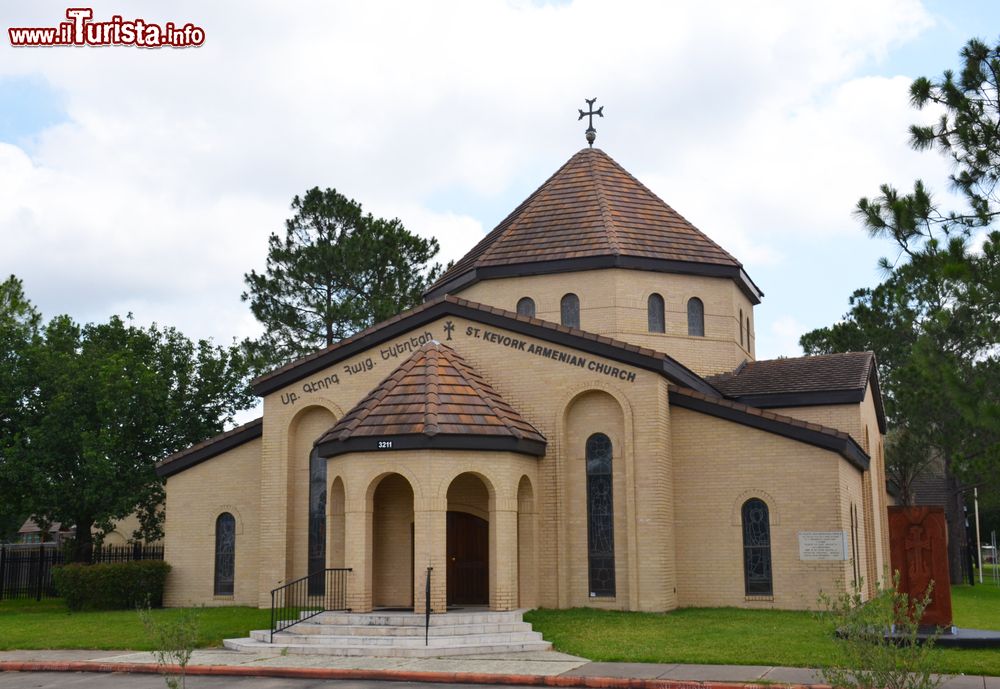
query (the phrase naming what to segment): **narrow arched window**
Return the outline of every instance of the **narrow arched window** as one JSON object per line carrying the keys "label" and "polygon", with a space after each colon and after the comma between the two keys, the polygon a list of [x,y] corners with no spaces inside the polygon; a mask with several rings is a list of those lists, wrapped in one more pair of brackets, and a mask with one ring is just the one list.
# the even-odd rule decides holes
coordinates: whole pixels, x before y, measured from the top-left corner
{"label": "narrow arched window", "polygon": [[327,458],[320,457],[317,448],[310,453],[309,474],[308,557],[308,574],[318,574],[310,578],[308,586],[309,595],[323,595],[325,588],[325,577],[322,573],[326,566],[326,514],[327,492],[326,484],[327,470]]}
{"label": "narrow arched window", "polygon": [[216,521],[215,544],[214,595],[221,596],[233,595],[234,591],[236,523],[232,514],[225,512],[218,516]]}
{"label": "narrow arched window", "polygon": [[574,293],[568,293],[562,297],[561,304],[561,323],[565,326],[580,329],[580,305],[579,298]]}
{"label": "narrow arched window", "polygon": [[591,597],[615,596],[615,565],[614,542],[612,454],[612,445],[608,436],[598,433],[590,436],[586,444],[589,588]]}
{"label": "narrow arched window", "polygon": [[740,345],[743,346],[744,344],[744,333],[743,316],[743,312],[741,308],[739,311],[739,317],[740,339]]}
{"label": "narrow arched window", "polygon": [[660,294],[654,293],[649,296],[647,303],[648,321],[648,331],[654,333],[665,333],[665,316],[664,299]]}
{"label": "narrow arched window", "polygon": [[773,595],[770,536],[769,513],[766,503],[758,498],[753,498],[743,503],[742,510],[745,591],[747,596],[764,595]]}
{"label": "narrow arched window", "polygon": [[526,316],[531,318],[535,317],[535,303],[530,297],[522,297],[517,303],[516,310],[518,315]]}
{"label": "narrow arched window", "polygon": [[746,322],[746,330],[747,348],[750,349],[750,336],[751,338],[750,329],[750,319],[747,315]]}
{"label": "narrow arched window", "polygon": [[704,336],[704,306],[702,301],[698,297],[694,297],[689,300],[687,305],[688,331],[688,336]]}

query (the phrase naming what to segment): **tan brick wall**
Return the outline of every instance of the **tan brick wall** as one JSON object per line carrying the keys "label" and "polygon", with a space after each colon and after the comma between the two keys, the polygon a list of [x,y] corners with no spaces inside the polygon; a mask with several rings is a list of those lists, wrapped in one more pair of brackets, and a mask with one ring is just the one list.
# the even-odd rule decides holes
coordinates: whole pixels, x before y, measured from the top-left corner
{"label": "tan brick wall", "polygon": [[[258,438],[168,478],[166,484],[164,558],[173,567],[168,577],[164,603],[168,606],[204,605],[257,605],[259,600],[256,573],[259,564],[260,466],[262,442]],[[215,528],[217,517],[224,512],[232,513],[236,520],[235,583],[234,595],[230,597],[214,597]]]}
{"label": "tan brick wall", "polygon": [[[412,488],[414,600],[421,609],[425,567],[434,566],[432,608],[445,608],[445,536],[449,485],[464,471],[481,477],[489,493],[491,605],[500,609],[529,605],[556,607],[587,605],[638,610],[669,610],[681,605],[744,605],[739,527],[731,522],[732,507],[750,486],[770,491],[782,521],[776,527],[783,559],[797,553],[797,530],[845,530],[846,498],[854,480],[837,455],[771,434],[668,407],[668,383],[658,374],[459,318],[445,318],[355,356],[265,397],[263,439],[241,447],[242,455],[259,455],[259,493],[238,490],[239,500],[253,502],[260,519],[255,591],[259,605],[269,605],[269,590],[305,569],[309,453],[315,439],[431,337],[453,347],[516,409],[548,438],[547,454],[541,458],[498,452],[392,451],[348,454],[328,459],[328,564],[351,567],[349,605],[358,611],[378,604],[404,604],[400,581],[410,580],[409,521],[400,513],[389,530],[404,540],[378,551],[374,545],[384,525],[374,507],[376,486],[383,475],[399,474]],[[613,442],[616,596],[609,600],[590,598],[587,574],[585,441],[595,432],[606,433]],[[845,564],[783,562],[773,606],[804,607],[813,605],[817,586],[829,586],[851,569]],[[257,474],[233,470],[227,454],[172,478],[180,492],[197,491],[209,512],[233,497],[204,488],[244,481]],[[719,300],[703,294],[707,310],[743,308],[726,280]],[[583,365],[550,359],[532,346],[578,355]],[[452,499],[481,511],[481,498],[462,494],[463,479]],[[407,560],[392,573],[377,561],[390,552]],[[632,310],[645,322],[644,293]],[[681,304],[682,294],[663,288],[663,297]],[[192,528],[175,521],[178,540]],[[739,339],[735,319],[729,319],[730,336]],[[244,597],[248,585],[238,577],[238,594]],[[180,589],[174,600],[197,600]],[[600,296],[580,288],[581,300]],[[842,409],[837,423],[850,423]],[[449,340],[445,321],[455,326]],[[862,504],[859,474],[856,499]]]}
{"label": "tan brick wall", "polygon": [[[765,607],[800,609],[815,607],[820,591],[842,591],[849,563],[844,561],[800,561],[798,535],[800,531],[848,531],[844,518],[842,479],[846,480],[845,462],[839,455],[786,438],[688,410],[675,408],[671,409],[675,471],[675,520],[677,540],[678,599],[679,606],[714,606]],[[771,528],[771,550],[774,600],[748,600],[744,590],[741,507],[749,498],[760,498],[768,505]]]}
{"label": "tan brick wall", "polygon": [[[514,311],[519,300],[526,296],[535,300],[537,318],[559,323],[560,319],[560,302],[565,293],[575,293],[580,299],[582,329],[667,353],[699,374],[708,375],[732,370],[746,359],[753,360],[756,336],[751,303],[730,279],[617,269],[485,280],[454,293],[463,298]],[[705,337],[688,337],[687,302],[692,297],[701,298],[705,308]],[[648,332],[647,301],[653,292],[662,295],[665,305],[665,334]],[[751,322],[751,333],[740,346],[739,313]]]}

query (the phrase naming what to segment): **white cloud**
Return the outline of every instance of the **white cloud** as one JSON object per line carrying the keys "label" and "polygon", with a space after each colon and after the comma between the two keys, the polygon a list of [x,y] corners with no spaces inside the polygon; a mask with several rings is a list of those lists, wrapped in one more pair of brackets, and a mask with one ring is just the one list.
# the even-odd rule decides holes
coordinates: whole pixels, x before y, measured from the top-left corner
{"label": "white cloud", "polygon": [[790,315],[782,315],[763,326],[763,330],[759,330],[756,348],[757,359],[772,359],[780,356],[793,357],[802,356],[803,352],[799,344],[799,339],[806,330],[803,324]]}
{"label": "white cloud", "polygon": [[[499,218],[469,211],[538,184],[584,143],[574,112],[584,97],[600,96],[607,118],[597,122],[598,144],[758,274],[758,268],[788,261],[782,239],[790,234],[856,232],[847,212],[855,199],[885,179],[909,180],[919,171],[938,171],[905,151],[905,126],[914,118],[904,99],[908,78],[857,78],[858,70],[920,33],[931,20],[917,1],[824,3],[664,3],[580,1],[565,5],[455,1],[430,3],[310,3],[289,8],[264,2],[218,4],[133,2],[101,12],[201,24],[208,34],[204,47],[179,51],[120,48],[0,49],[0,75],[40,75],[63,96],[69,121],[41,132],[26,150],[0,143],[0,273],[17,272],[48,315],[64,310],[86,320],[131,308],[139,320],[176,324],[191,335],[229,339],[255,330],[240,299],[243,273],[263,264],[268,233],[281,230],[291,196],[313,186],[333,186],[379,214],[399,216],[410,229],[440,238],[443,260],[458,258]],[[58,5],[35,3],[0,8],[3,25],[55,25],[62,11]],[[432,207],[430,199],[459,195],[471,199],[460,211]]]}

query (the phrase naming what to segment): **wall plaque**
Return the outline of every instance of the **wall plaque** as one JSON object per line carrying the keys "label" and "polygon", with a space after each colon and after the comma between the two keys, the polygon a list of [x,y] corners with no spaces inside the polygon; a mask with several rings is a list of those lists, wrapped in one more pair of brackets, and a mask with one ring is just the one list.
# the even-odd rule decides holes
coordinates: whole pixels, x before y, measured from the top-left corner
{"label": "wall plaque", "polygon": [[848,544],[847,533],[843,531],[833,531],[829,532],[798,532],[799,546],[799,560],[825,561],[843,561],[848,559]]}

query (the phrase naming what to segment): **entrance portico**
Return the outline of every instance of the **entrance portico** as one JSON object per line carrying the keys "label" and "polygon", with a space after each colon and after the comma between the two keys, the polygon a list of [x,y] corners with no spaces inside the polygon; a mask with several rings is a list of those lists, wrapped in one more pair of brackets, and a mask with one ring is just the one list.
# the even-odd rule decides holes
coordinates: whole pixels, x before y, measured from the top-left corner
{"label": "entrance portico", "polygon": [[327,463],[329,505],[327,543],[327,566],[351,568],[347,583],[347,605],[355,613],[380,608],[410,608],[423,613],[427,606],[426,584],[430,575],[430,605],[432,612],[445,612],[449,606],[486,606],[495,611],[513,610],[523,604],[518,582],[534,580],[533,485],[537,484],[537,458],[545,453],[545,439],[452,349],[434,341],[426,344],[316,442],[316,451]]}

